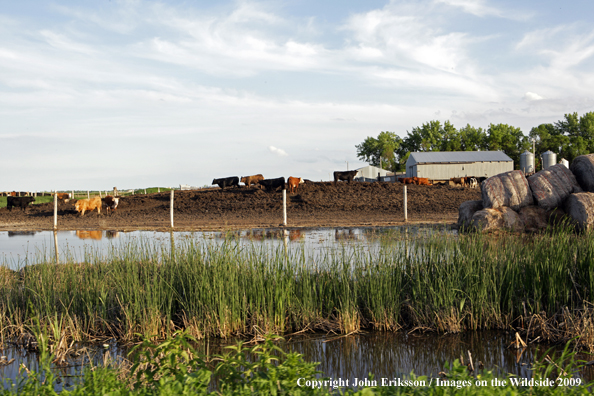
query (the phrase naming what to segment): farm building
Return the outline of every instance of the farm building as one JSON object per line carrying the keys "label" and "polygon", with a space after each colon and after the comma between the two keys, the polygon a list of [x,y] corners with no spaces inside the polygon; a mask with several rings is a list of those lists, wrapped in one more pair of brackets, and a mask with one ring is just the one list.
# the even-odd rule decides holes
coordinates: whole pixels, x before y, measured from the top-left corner
{"label": "farm building", "polygon": [[415,152],[411,153],[406,163],[406,177],[417,177],[428,178],[431,180],[449,180],[450,178],[471,176],[480,177],[488,177],[505,172],[513,170],[514,168],[513,160],[501,151],[458,151],[454,152]]}
{"label": "farm building", "polygon": [[394,181],[392,177],[392,180],[387,179],[392,175],[392,172],[370,165],[368,166],[357,169],[358,172],[354,179],[354,180],[359,181],[378,181],[378,172],[382,181]]}

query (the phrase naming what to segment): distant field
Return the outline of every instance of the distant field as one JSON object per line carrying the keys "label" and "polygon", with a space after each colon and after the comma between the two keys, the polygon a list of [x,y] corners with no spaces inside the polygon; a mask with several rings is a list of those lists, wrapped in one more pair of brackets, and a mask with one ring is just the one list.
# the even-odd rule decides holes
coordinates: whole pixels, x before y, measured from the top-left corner
{"label": "distant field", "polygon": [[[167,192],[171,190],[170,188],[162,187],[152,187],[150,188],[118,190],[118,196],[125,196],[143,194],[150,194],[160,192]],[[95,197],[101,195],[102,197],[113,194],[113,190],[92,190],[88,191],[74,190],[74,195],[73,199],[83,199],[88,197],[86,196]],[[32,204],[39,204],[53,201],[53,196],[37,196]],[[0,208],[7,207],[7,197],[3,196],[0,196]],[[72,193],[72,191],[58,191],[61,192],[65,192]]]}

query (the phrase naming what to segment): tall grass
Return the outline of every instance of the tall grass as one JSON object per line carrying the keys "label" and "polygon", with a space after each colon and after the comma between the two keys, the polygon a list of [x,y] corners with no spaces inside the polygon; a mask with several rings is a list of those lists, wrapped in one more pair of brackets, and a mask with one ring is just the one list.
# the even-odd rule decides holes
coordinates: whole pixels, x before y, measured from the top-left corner
{"label": "tall grass", "polygon": [[220,245],[188,239],[171,251],[157,244],[141,241],[114,249],[107,259],[85,254],[84,261],[56,265],[49,262],[24,268],[17,272],[5,269],[0,274],[0,341],[26,333],[32,317],[39,316],[43,325],[55,333],[77,340],[91,340],[104,337],[115,337],[124,341],[135,341],[139,336],[165,339],[181,327],[196,338],[273,333],[282,334],[311,330],[320,330],[351,333],[363,328],[394,331],[402,327],[443,332],[457,332],[469,329],[507,328],[511,325],[522,328],[532,337],[561,341],[579,335],[578,344],[594,349],[592,325],[594,294],[594,240],[591,234],[578,235],[559,228],[554,232],[528,237],[513,235],[486,236],[482,235],[411,237],[405,234],[388,235],[378,249],[335,247],[318,256],[310,255],[305,249],[289,250],[240,245],[230,238]]}

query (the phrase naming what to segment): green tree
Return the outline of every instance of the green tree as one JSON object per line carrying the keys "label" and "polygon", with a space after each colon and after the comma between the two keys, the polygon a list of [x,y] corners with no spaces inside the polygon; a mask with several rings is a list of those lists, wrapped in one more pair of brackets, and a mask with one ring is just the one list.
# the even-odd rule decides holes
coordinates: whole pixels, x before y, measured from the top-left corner
{"label": "green tree", "polygon": [[527,149],[530,145],[528,138],[524,135],[520,129],[506,124],[490,124],[489,129],[488,127],[486,141],[487,149],[493,151],[500,150],[506,153],[514,162],[514,168],[519,169],[520,154]]}
{"label": "green tree", "polygon": [[401,166],[395,153],[399,150],[402,143],[402,139],[394,133],[385,131],[380,133],[377,138],[367,137],[363,143],[356,145],[357,153],[357,157],[361,160],[384,169],[392,171],[398,171]]}
{"label": "green tree", "polygon": [[[594,153],[594,112],[589,112],[579,117],[577,112],[569,114],[565,114],[564,119],[559,121],[555,124],[556,134],[568,137],[568,142],[563,146],[559,153],[563,157],[570,161],[580,155]],[[551,150],[557,152],[559,151]]]}
{"label": "green tree", "polygon": [[459,132],[461,143],[461,151],[472,151],[487,150],[487,135],[485,131],[481,128],[477,128],[473,127],[468,123],[464,128],[460,128]]}
{"label": "green tree", "polygon": [[[562,133],[560,129],[556,128],[553,124],[547,123],[549,124],[542,124],[537,127],[532,128],[529,134],[530,139],[534,139],[535,143],[536,157],[537,161],[541,154],[549,150],[560,155],[560,157],[566,158],[571,150],[570,143],[570,138]],[[530,147],[529,150],[533,150]]]}

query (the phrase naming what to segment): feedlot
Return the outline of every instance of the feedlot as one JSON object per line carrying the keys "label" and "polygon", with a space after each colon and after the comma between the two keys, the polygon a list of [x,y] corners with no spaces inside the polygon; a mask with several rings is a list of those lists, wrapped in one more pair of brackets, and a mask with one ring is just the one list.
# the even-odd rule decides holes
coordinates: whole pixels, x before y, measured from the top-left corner
{"label": "feedlot", "polygon": [[[336,186],[331,182],[308,182],[300,185],[296,193],[287,195],[287,213],[288,225],[292,227],[322,227],[379,226],[402,224],[403,220],[403,185],[399,183],[339,182]],[[268,192],[255,188],[238,187],[222,190],[218,188],[188,191],[175,191],[174,206],[174,224],[176,230],[205,230],[240,229],[278,226],[283,222],[282,203],[282,191]],[[81,217],[74,209],[74,200],[58,203],[58,228],[64,230],[95,229],[138,230],[161,230],[170,228],[170,192],[122,197],[115,213],[108,215],[102,210],[101,215],[94,211]],[[481,190],[441,185],[424,186],[407,185],[408,217],[410,223],[456,223],[459,205],[464,201],[481,199]],[[53,203],[30,205],[25,212],[15,208],[10,212],[5,208],[0,209],[0,230],[53,230]]]}

